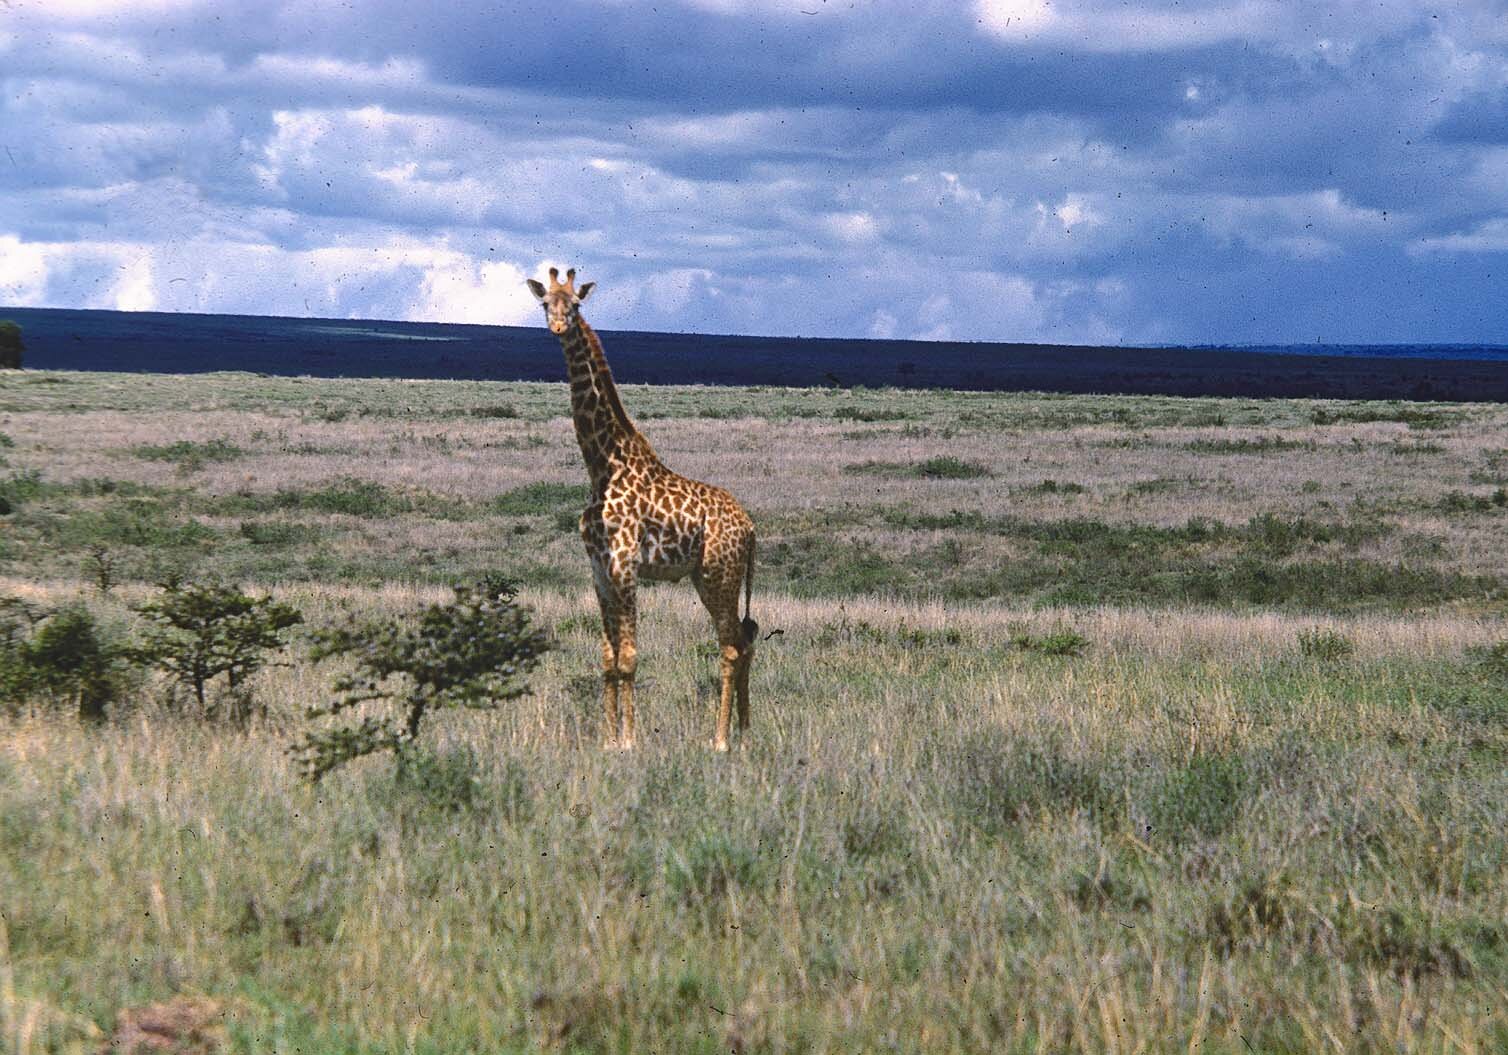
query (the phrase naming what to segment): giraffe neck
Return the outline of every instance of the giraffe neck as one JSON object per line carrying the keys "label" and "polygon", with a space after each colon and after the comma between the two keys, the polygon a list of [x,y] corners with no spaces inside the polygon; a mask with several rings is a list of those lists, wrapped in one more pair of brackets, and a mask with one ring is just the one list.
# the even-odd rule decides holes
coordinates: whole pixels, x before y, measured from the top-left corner
{"label": "giraffe neck", "polygon": [[615,471],[636,457],[655,457],[647,442],[634,426],[624,409],[599,339],[589,325],[578,317],[577,323],[560,337],[567,364],[575,431],[595,495],[600,493]]}

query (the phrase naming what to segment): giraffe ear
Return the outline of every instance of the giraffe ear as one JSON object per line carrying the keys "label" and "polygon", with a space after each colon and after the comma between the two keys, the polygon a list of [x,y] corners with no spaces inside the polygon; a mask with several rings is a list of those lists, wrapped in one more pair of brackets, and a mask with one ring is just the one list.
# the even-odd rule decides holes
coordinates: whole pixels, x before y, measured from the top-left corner
{"label": "giraffe ear", "polygon": [[582,302],[588,297],[595,287],[595,282],[587,282],[580,287],[576,292],[578,302]]}
{"label": "giraffe ear", "polygon": [[529,278],[526,282],[534,296],[538,299],[543,300],[546,294],[546,290],[543,284],[536,280]]}

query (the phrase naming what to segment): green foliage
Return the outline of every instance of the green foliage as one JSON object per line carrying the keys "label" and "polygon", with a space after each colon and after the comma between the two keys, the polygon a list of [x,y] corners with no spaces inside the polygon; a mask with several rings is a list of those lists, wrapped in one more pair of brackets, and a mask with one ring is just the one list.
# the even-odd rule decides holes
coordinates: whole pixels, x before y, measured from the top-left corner
{"label": "green foliage", "polygon": [[1146,802],[1145,814],[1152,841],[1169,840],[1175,843],[1212,838],[1223,833],[1233,824],[1241,809],[1244,796],[1250,782],[1244,761],[1241,757],[1215,754],[1199,754],[1185,765],[1168,769]]}
{"label": "green foliage", "polygon": [[1304,450],[1314,450],[1316,445],[1311,441],[1302,441],[1290,440],[1276,436],[1260,436],[1253,438],[1242,437],[1232,438],[1198,439],[1189,443],[1186,448],[1193,452],[1204,454],[1262,454],[1281,451]]}
{"label": "green foliage", "polygon": [[1335,661],[1354,654],[1355,646],[1351,639],[1340,632],[1329,628],[1316,627],[1299,630],[1297,636],[1300,652],[1303,656],[1324,661]]}
{"label": "green foliage", "polygon": [[910,416],[905,410],[892,407],[866,407],[854,405],[843,405],[832,410],[832,417],[839,420],[870,422],[905,420]]}
{"label": "green foliage", "polygon": [[1501,640],[1490,645],[1472,646],[1465,651],[1478,674],[1495,679],[1508,679],[1508,640]]}
{"label": "green foliage", "polygon": [[1081,656],[1089,644],[1089,640],[1071,628],[1059,627],[1043,635],[1038,636],[1021,629],[1013,630],[1009,643],[1013,649],[1051,656],[1074,657]]}
{"label": "green foliage", "polygon": [[22,369],[25,350],[21,327],[12,320],[0,320],[0,369]]}
{"label": "green foliage", "polygon": [[1500,487],[1490,494],[1471,494],[1456,490],[1449,491],[1434,504],[1434,509],[1447,514],[1482,513],[1501,511],[1508,507],[1508,488]]}
{"label": "green foliage", "polygon": [[87,721],[102,720],[107,705],[117,697],[124,683],[123,652],[100,628],[89,611],[82,604],[71,604],[49,612],[16,598],[0,598],[0,701],[14,702],[39,698],[74,705],[80,718]]}
{"label": "green foliage", "polygon": [[335,700],[309,708],[310,719],[339,716],[372,702],[388,703],[388,714],[364,714],[356,724],[311,730],[293,750],[309,780],[314,781],[351,760],[382,750],[393,750],[402,765],[416,743],[425,717],[434,710],[447,707],[488,708],[526,693],[528,687],[519,680],[551,646],[547,634],[531,625],[531,613],[514,603],[516,586],[496,575],[470,585],[455,587],[452,602],[425,606],[414,619],[354,620],[315,632],[312,659],[345,657],[355,668],[334,680]]}
{"label": "green foliage", "polygon": [[1067,495],[1084,493],[1086,489],[1083,485],[1073,482],[1061,482],[1051,478],[1047,478],[1036,484],[1026,486],[1018,489],[1021,493],[1036,494],[1062,494]]}
{"label": "green foliage", "polygon": [[940,757],[939,769],[951,786],[944,789],[948,800],[966,822],[997,837],[1033,815],[1084,812],[1101,822],[1119,814],[1120,806],[1116,775],[1102,761],[1071,749],[1054,739],[1037,742],[972,738],[956,745]]}
{"label": "green foliage", "polygon": [[1460,421],[1463,416],[1459,413],[1391,402],[1382,404],[1357,404],[1345,405],[1332,409],[1321,406],[1313,408],[1310,413],[1310,420],[1317,425],[1326,425],[1346,423],[1396,422],[1407,424],[1410,429],[1427,430],[1444,429]]}
{"label": "green foliage", "polygon": [[466,412],[470,417],[489,419],[510,419],[519,417],[518,409],[513,404],[495,404],[470,407]]}
{"label": "green foliage", "polygon": [[992,477],[993,473],[988,467],[949,456],[941,456],[916,463],[901,463],[878,461],[868,461],[844,465],[842,472],[852,475],[871,475],[913,477],[932,479],[968,479]]}
{"label": "green foliage", "polygon": [[587,505],[589,498],[587,486],[580,484],[569,484],[554,482],[537,482],[524,485],[505,492],[493,500],[492,507],[495,512],[504,515],[540,515],[578,513]]}
{"label": "green foliage", "polygon": [[430,808],[447,813],[469,812],[481,799],[482,787],[476,755],[468,748],[459,748],[443,754],[419,748],[399,755],[400,763],[394,774],[395,791],[417,798]]}
{"label": "green foliage", "polygon": [[38,495],[43,489],[39,472],[34,469],[15,473],[7,480],[0,481],[0,516],[8,515],[14,512],[24,504]]}
{"label": "green foliage", "polygon": [[284,648],[286,631],[302,622],[302,615],[294,608],[268,596],[254,598],[231,586],[195,584],[172,580],[164,583],[162,596],[133,607],[148,622],[141,641],[131,652],[138,661],[159,668],[184,687],[192,689],[201,715],[214,718],[207,695],[210,682],[223,675],[231,695],[230,721],[241,724],[250,716],[250,700],[245,694],[245,680],[268,662],[267,653]]}
{"label": "green foliage", "polygon": [[235,460],[246,453],[243,449],[221,438],[200,442],[181,440],[163,445],[139,445],[131,449],[136,457],[147,460],[176,462],[181,473],[199,470],[207,463]]}

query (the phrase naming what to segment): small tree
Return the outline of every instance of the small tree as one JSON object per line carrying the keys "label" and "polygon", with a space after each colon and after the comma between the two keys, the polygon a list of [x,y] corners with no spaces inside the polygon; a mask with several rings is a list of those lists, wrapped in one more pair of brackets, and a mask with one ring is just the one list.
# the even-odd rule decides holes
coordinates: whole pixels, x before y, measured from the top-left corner
{"label": "small tree", "polygon": [[36,672],[30,663],[29,648],[30,637],[36,626],[46,616],[43,611],[20,598],[0,597],[0,704],[18,704],[32,694],[37,684]]}
{"label": "small tree", "polygon": [[35,633],[27,649],[27,657],[41,686],[57,696],[76,701],[79,719],[98,723],[105,718],[105,706],[113,696],[112,669],[115,651],[102,642],[93,618],[82,605],[74,604],[54,612]]}
{"label": "small tree", "polygon": [[24,348],[21,327],[12,320],[0,320],[0,368],[20,369],[23,364]]}
{"label": "small tree", "polygon": [[164,594],[157,599],[134,606],[134,610],[149,621],[142,643],[133,650],[133,656],[168,673],[176,682],[192,689],[202,715],[212,715],[207,699],[208,685],[223,674],[233,698],[231,720],[239,724],[249,718],[249,702],[243,691],[245,680],[268,662],[267,653],[285,647],[284,632],[303,621],[298,609],[267,596],[254,598],[231,586],[190,584],[171,579],[163,584]]}
{"label": "small tree", "polygon": [[95,723],[105,718],[105,706],[116,696],[121,678],[119,661],[123,651],[103,635],[90,612],[79,603],[48,611],[16,598],[0,598],[0,700],[13,703],[41,695],[76,705],[79,719]]}
{"label": "small tree", "polygon": [[315,631],[314,660],[345,656],[354,662],[354,672],[338,677],[332,685],[338,698],[309,708],[310,719],[337,716],[368,703],[384,701],[390,705],[385,714],[366,714],[355,724],[312,730],[292,748],[309,780],[316,781],[348,761],[383,750],[394,751],[400,770],[418,739],[424,719],[433,710],[446,707],[490,708],[528,692],[519,678],[534,668],[551,645],[547,634],[531,625],[531,612],[515,604],[516,585],[494,575],[472,585],[456,586],[452,602],[425,606],[414,619],[351,620],[344,625]]}

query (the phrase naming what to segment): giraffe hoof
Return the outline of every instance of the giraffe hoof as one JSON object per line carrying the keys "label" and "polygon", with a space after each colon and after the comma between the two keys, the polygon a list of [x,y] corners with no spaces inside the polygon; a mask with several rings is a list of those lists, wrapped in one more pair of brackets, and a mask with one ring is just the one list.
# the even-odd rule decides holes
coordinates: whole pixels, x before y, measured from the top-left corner
{"label": "giraffe hoof", "polygon": [[714,741],[711,745],[713,751],[717,753],[728,753],[730,749],[727,741]]}
{"label": "giraffe hoof", "polygon": [[621,746],[618,740],[614,739],[609,739],[603,741],[602,748],[604,751],[611,752],[621,750]]}

